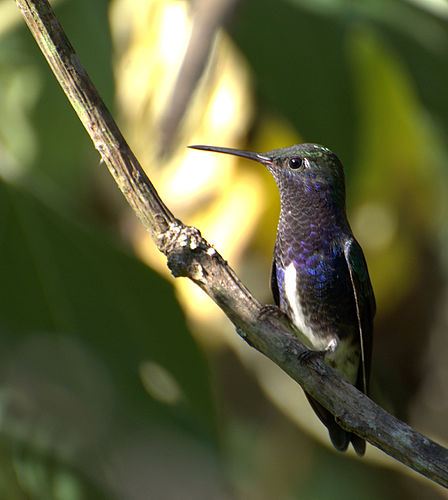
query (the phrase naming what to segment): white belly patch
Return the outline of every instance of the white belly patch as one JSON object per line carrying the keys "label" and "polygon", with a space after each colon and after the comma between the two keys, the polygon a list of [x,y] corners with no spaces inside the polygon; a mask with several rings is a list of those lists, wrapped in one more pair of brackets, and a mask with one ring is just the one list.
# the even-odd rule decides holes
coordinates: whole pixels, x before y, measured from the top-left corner
{"label": "white belly patch", "polygon": [[334,349],[338,346],[329,346],[328,341],[323,337],[316,335],[315,334],[310,326],[306,323],[304,314],[300,304],[300,298],[297,292],[297,273],[293,262],[291,262],[284,272],[284,287],[285,295],[292,313],[292,320],[294,324],[303,335],[304,337],[302,341],[311,348],[315,350],[327,350],[329,347]]}

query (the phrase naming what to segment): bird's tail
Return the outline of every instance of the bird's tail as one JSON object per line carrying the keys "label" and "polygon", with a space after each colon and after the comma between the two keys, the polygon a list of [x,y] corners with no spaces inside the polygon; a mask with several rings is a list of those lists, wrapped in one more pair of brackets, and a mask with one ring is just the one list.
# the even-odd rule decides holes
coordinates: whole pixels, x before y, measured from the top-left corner
{"label": "bird's tail", "polygon": [[366,446],[365,440],[353,433],[346,431],[336,423],[335,418],[329,411],[309,395],[305,391],[305,394],[311,406],[316,414],[323,424],[327,427],[332,443],[336,449],[342,452],[346,451],[349,444],[351,442],[354,449],[358,456],[362,457],[364,455]]}

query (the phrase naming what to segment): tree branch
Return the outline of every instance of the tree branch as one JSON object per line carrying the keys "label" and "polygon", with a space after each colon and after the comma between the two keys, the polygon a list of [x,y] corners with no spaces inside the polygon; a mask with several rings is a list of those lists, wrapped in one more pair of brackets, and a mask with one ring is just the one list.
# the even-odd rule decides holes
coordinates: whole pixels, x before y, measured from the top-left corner
{"label": "tree branch", "polygon": [[296,381],[314,398],[333,413],[344,428],[357,434],[393,457],[441,485],[448,487],[448,450],[415,431],[411,427],[392,416],[339,376],[320,359],[304,362],[300,361],[300,354],[307,350],[292,332],[289,326],[274,316],[263,314],[263,308],[240,281],[218,252],[203,239],[198,229],[183,225],[165,206],[121,134],[110,113],[98,94],[46,0],[15,0],[26,22],[59,82],[124,196],[154,240],[159,250],[167,256],[168,265],[175,277],[184,276],[190,278],[212,298],[231,320],[243,339],[278,365]]}

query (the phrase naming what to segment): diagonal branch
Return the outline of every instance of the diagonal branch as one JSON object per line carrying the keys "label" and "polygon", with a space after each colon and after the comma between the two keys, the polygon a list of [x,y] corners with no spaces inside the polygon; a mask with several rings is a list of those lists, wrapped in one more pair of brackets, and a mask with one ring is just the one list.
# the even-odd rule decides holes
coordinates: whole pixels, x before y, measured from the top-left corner
{"label": "diagonal branch", "polygon": [[263,314],[263,308],[240,281],[218,252],[203,239],[198,229],[183,225],[163,203],[121,134],[111,115],[98,94],[46,0],[15,0],[30,30],[118,186],[138,217],[152,236],[159,250],[167,256],[168,265],[175,277],[184,276],[190,278],[212,298],[235,325],[239,334],[251,345],[278,365],[296,381],[314,398],[333,413],[344,428],[354,432],[396,459],[443,486],[448,487],[448,450],[415,431],[411,427],[392,416],[339,376],[320,359],[305,362],[300,360],[300,354],[307,351],[288,326],[274,316]]}

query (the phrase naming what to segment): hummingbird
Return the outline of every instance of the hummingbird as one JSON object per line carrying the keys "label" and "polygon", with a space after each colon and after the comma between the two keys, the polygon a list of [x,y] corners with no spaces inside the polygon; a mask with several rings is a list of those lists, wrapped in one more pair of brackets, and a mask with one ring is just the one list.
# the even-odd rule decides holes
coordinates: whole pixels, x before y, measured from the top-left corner
{"label": "hummingbird", "polygon": [[[322,356],[325,362],[350,383],[366,394],[368,393],[372,350],[373,319],[377,308],[364,254],[353,234],[346,215],[345,196],[345,181],[342,163],[330,149],[322,145],[305,143],[274,150],[263,154],[230,148],[199,145],[189,146],[190,148],[239,156],[258,162],[265,166],[273,176],[279,190],[281,206],[271,271],[271,288],[276,306],[286,315],[297,331],[298,338],[310,349],[309,354]],[[340,451],[345,451],[350,443],[360,457],[365,454],[365,441],[355,434],[340,427],[331,413],[313,398],[305,392],[314,412],[327,428],[334,447]]]}

